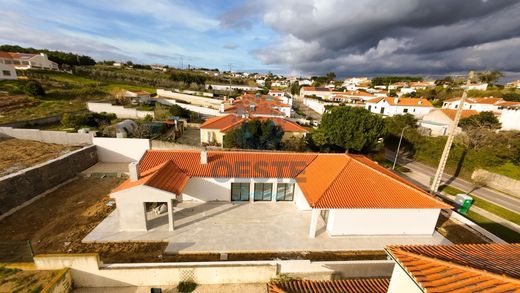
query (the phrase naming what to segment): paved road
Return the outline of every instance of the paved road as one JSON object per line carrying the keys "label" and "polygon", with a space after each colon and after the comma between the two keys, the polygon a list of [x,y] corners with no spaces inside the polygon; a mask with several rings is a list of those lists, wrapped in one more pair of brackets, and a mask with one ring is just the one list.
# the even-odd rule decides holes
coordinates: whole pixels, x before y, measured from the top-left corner
{"label": "paved road", "polygon": [[[520,213],[520,199],[489,188],[480,188],[476,190],[473,190],[473,184],[467,181],[459,178],[455,178],[451,175],[444,173],[442,179],[442,184],[447,184],[464,191],[467,192],[471,191],[471,193],[483,199],[487,200],[510,210]],[[429,185],[429,180],[435,175],[436,169],[418,162],[405,160],[398,160],[399,164],[408,168],[413,171],[423,175],[421,179],[413,178],[425,185]],[[389,151],[388,158],[393,161],[393,155]]]}
{"label": "paved road", "polygon": [[303,112],[304,112],[306,116],[310,117],[315,120],[321,121],[321,117],[322,115],[316,112],[307,106],[303,104],[303,98],[297,95],[294,96],[294,102],[293,100],[294,106],[295,106]]}

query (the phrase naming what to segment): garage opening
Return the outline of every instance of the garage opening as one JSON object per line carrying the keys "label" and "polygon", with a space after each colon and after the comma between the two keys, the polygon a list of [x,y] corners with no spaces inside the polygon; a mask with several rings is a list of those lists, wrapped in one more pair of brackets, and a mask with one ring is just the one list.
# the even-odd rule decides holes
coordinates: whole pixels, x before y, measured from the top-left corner
{"label": "garage opening", "polygon": [[167,202],[145,202],[145,208],[146,224],[147,230],[153,229],[164,225],[167,230],[169,221],[168,214],[168,206]]}

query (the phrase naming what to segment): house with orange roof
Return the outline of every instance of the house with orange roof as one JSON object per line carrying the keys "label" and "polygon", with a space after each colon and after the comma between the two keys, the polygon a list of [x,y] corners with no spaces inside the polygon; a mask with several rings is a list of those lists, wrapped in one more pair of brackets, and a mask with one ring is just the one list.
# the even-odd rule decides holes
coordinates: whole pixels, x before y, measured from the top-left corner
{"label": "house with orange roof", "polygon": [[328,99],[331,94],[332,94],[332,90],[326,87],[320,87],[306,86],[302,86],[300,90],[300,95],[301,97],[310,96],[315,96],[324,99]]}
{"label": "house with orange roof", "polygon": [[200,125],[200,140],[203,145],[223,145],[224,137],[228,132],[237,128],[248,121],[257,120],[263,121],[268,120],[272,121],[276,125],[282,127],[284,134],[282,140],[286,141],[292,138],[301,138],[306,136],[308,132],[305,128],[291,121],[277,117],[261,117],[249,116],[247,118],[231,114],[210,118]]}
{"label": "house with orange roof", "polygon": [[[376,163],[361,155],[312,153],[224,151],[200,151],[148,150],[138,162],[129,163],[130,178],[111,192],[110,197],[115,199],[117,210],[106,219],[111,223],[105,225],[120,232],[147,232],[151,226],[149,203],[164,203],[162,208],[167,214],[167,226],[170,231],[176,230],[176,217],[187,217],[176,216],[184,204],[199,203],[209,209],[212,203],[223,203],[233,210],[242,205],[251,205],[252,209],[276,209],[277,205],[282,205],[297,215],[300,222],[291,224],[306,229],[310,238],[316,237],[318,222],[330,236],[375,235],[433,235],[441,209],[450,209],[451,207]],[[268,221],[251,212],[241,217],[252,217],[251,221]],[[240,225],[242,219],[227,219]],[[145,237],[143,233],[139,237]]]}
{"label": "house with orange roof", "polygon": [[232,114],[243,117],[255,116],[256,117],[278,117],[282,118],[291,116],[291,106],[285,103],[278,97],[274,97],[269,95],[253,94],[245,94],[235,100],[230,100],[227,105],[223,105],[221,112],[224,114]]}
{"label": "house with orange roof", "polygon": [[[446,109],[435,109],[430,112],[423,117],[420,123],[420,126],[430,130],[430,136],[443,136],[448,135],[448,130],[455,118],[456,112],[458,110],[450,109]],[[463,110],[461,115],[461,119],[469,117],[480,114],[475,110]],[[457,126],[456,133],[460,133],[462,131],[460,127]]]}
{"label": "house with orange roof", "polygon": [[21,53],[11,52],[0,52],[0,64],[3,64],[12,66],[16,69],[22,70],[29,69],[39,69],[58,70],[59,68],[57,63],[49,60],[46,54],[43,53],[37,54]]}
{"label": "house with orange roof", "polygon": [[[464,110],[475,110],[479,112],[486,111],[490,111],[497,112],[501,110],[499,108],[501,103],[506,102],[502,98],[492,97],[470,97],[465,100],[463,107]],[[460,96],[455,98],[452,98],[444,101],[442,107],[448,109],[458,109],[460,106],[461,100]]]}
{"label": "house with orange roof", "polygon": [[504,292],[520,292],[520,244],[494,244],[468,244],[446,245],[416,245],[390,246],[386,248],[387,254],[395,263],[388,289],[388,293],[415,292]]}
{"label": "house with orange roof", "polygon": [[151,97],[151,93],[148,92],[143,90],[126,90],[124,96],[136,102],[142,103],[150,101]]}
{"label": "house with orange roof", "polygon": [[406,114],[410,114],[416,117],[422,117],[430,112],[433,108],[431,102],[424,98],[414,98],[392,97],[379,97],[371,100],[367,101],[365,105],[365,109],[369,110],[370,112],[380,114],[386,116],[390,116]]}

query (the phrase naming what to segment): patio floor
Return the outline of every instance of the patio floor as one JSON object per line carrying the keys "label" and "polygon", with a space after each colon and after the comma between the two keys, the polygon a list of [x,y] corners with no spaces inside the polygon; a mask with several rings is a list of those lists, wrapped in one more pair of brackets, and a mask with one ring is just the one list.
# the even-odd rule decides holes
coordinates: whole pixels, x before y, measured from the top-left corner
{"label": "patio floor", "polygon": [[84,238],[82,242],[99,242],[158,241],[169,242],[165,252],[169,253],[220,252],[273,251],[329,251],[352,250],[382,250],[386,245],[399,244],[450,244],[450,242],[437,232],[432,236],[342,236],[330,237],[325,230],[325,222],[319,218],[316,238],[308,238],[311,211],[299,211],[293,202],[262,203],[261,202],[236,204],[230,203],[185,203],[178,203],[174,210],[174,231],[168,231],[168,224],[167,213],[148,221],[153,226],[149,231],[141,232],[133,232],[119,231],[117,210],[112,213],[89,234]]}

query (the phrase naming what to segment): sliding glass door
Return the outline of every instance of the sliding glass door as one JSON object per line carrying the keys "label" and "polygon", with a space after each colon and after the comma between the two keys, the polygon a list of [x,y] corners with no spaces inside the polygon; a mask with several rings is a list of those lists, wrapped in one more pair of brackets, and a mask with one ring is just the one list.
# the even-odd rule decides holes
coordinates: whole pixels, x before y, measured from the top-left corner
{"label": "sliding glass door", "polygon": [[255,183],[254,190],[254,200],[257,201],[271,201],[272,197],[272,192],[273,184],[271,183]]}
{"label": "sliding glass door", "polygon": [[249,201],[250,191],[250,183],[231,183],[231,201]]}

